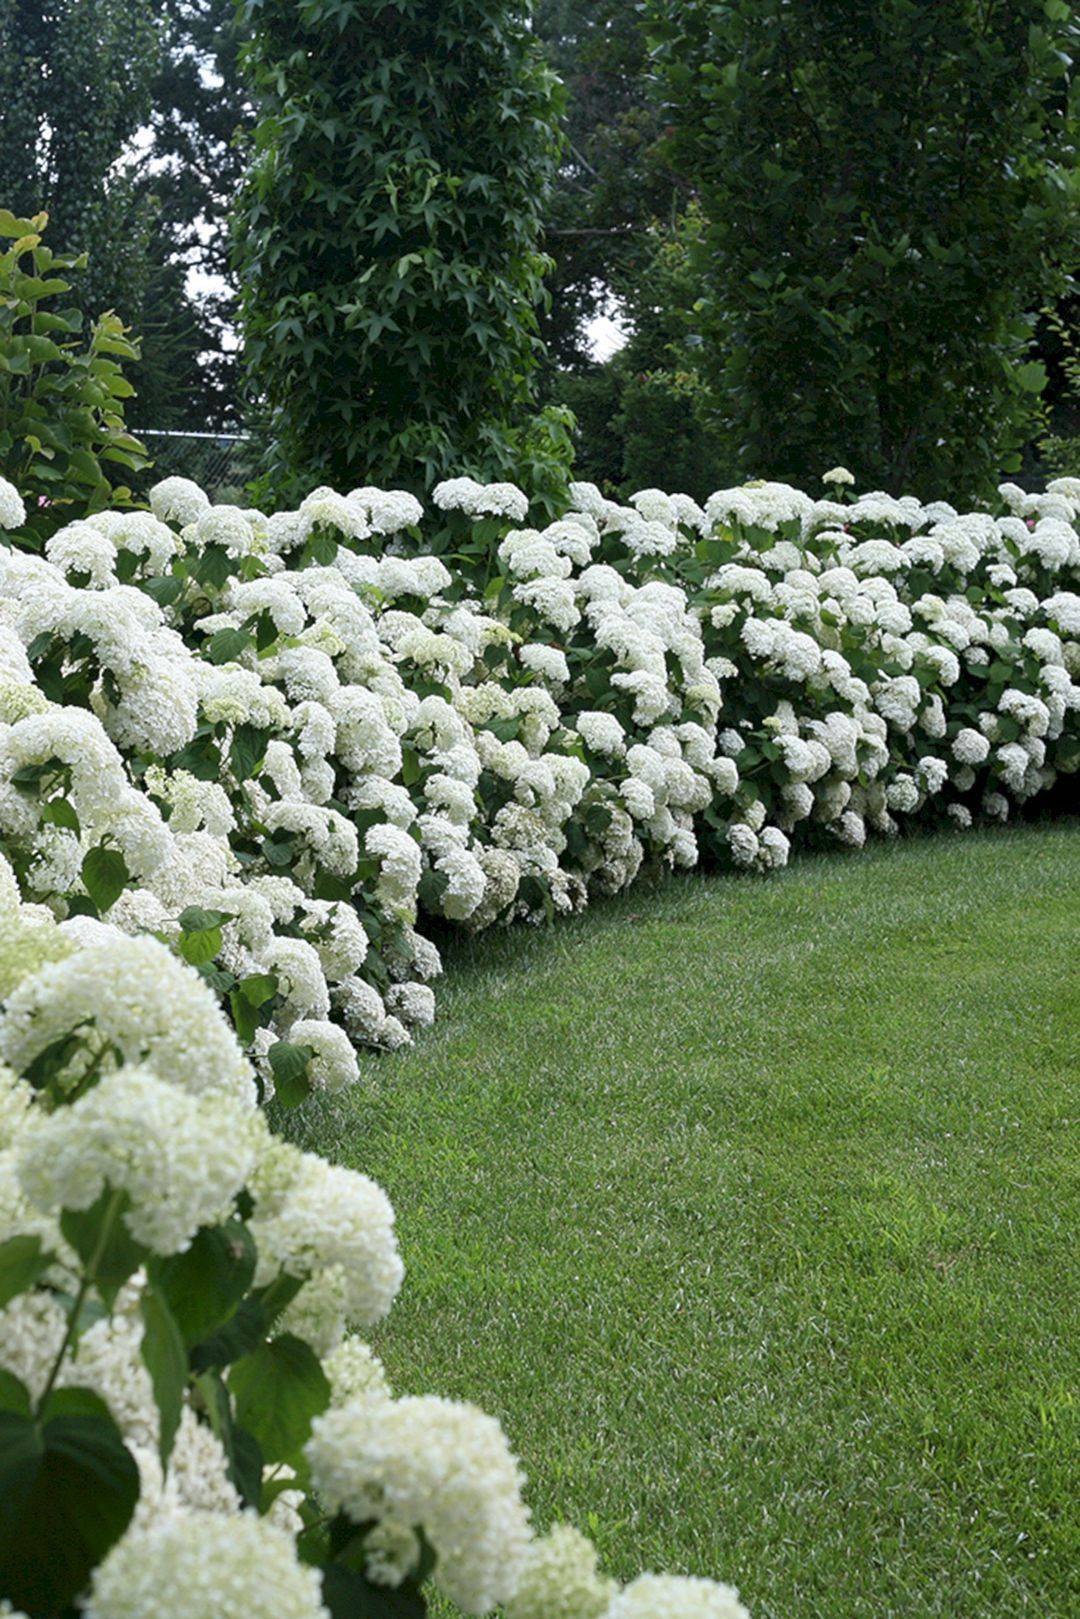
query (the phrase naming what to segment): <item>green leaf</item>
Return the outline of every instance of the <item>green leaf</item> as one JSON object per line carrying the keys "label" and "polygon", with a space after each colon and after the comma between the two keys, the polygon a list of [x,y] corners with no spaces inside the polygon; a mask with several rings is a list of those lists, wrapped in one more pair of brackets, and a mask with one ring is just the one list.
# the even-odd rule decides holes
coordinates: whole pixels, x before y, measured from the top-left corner
{"label": "green leaf", "polygon": [[411,787],[420,779],[421,767],[418,752],[411,744],[402,743],[402,764],[401,777],[403,785],[407,788]]}
{"label": "green leaf", "polygon": [[195,576],[199,583],[216,588],[222,587],[228,580],[232,571],[232,561],[227,550],[221,545],[208,545],[205,549],[195,572]]}
{"label": "green leaf", "polygon": [[238,991],[249,1004],[256,1008],[260,1007],[277,993],[278,983],[276,975],[269,973],[251,975],[241,980],[238,986]]}
{"label": "green leaf", "polygon": [[116,850],[99,846],[89,850],[83,860],[81,871],[84,886],[101,914],[106,913],[132,879],[121,853]]}
{"label": "green leaf", "polygon": [[184,959],[193,966],[200,967],[212,962],[221,949],[222,939],[221,929],[223,924],[231,919],[233,914],[194,905],[185,908],[179,918],[182,936],[179,942],[179,949]]}
{"label": "green leaf", "polygon": [[78,447],[70,453],[68,465],[68,475],[75,478],[78,482],[92,487],[103,482],[103,473],[95,455],[88,449]]}
{"label": "green leaf", "polygon": [[423,1595],[411,1581],[397,1588],[372,1584],[362,1573],[339,1562],[331,1562],[323,1569],[322,1588],[323,1602],[333,1619],[425,1619],[428,1611]]}
{"label": "green leaf", "polygon": [[139,1495],[139,1469],[101,1398],[83,1389],[55,1390],[38,1421],[16,1411],[0,1410],[0,1596],[35,1618],[65,1611],[83,1591],[92,1571],[124,1531],[132,1517]]}
{"label": "green leaf", "polygon": [[182,593],[186,582],[181,576],[160,576],[142,580],[139,587],[162,607],[172,605]]}
{"label": "green leaf", "polygon": [[261,1497],[263,1462],[257,1440],[234,1421],[230,1396],[219,1371],[210,1370],[202,1373],[197,1380],[211,1426],[224,1448],[228,1464],[228,1474],[240,1494],[244,1504],[258,1508]]}
{"label": "green leaf", "polygon": [[151,1285],[144,1290],[140,1302],[144,1330],[140,1346],[141,1357],[150,1375],[159,1416],[159,1448],[162,1464],[166,1470],[180,1419],[188,1373],[187,1353],[179,1327],[163,1293]]}
{"label": "green leaf", "polygon": [[230,761],[237,780],[242,782],[253,776],[265,757],[266,749],[271,737],[271,731],[245,723],[235,727],[230,748]]}
{"label": "green leaf", "polygon": [[237,1037],[243,1046],[250,1045],[260,1024],[257,1010],[246,1001],[236,988],[229,995],[229,1004]]}
{"label": "green leaf", "polygon": [[312,1419],[326,1409],[330,1398],[330,1384],[314,1352],[304,1341],[290,1334],[282,1334],[236,1362],[230,1370],[228,1381],[233,1395],[237,1421],[256,1437],[266,1462],[280,1462],[292,1459],[310,1436]]}
{"label": "green leaf", "polygon": [[11,1300],[29,1289],[55,1260],[51,1252],[42,1249],[40,1235],[20,1234],[0,1244],[0,1308],[6,1306]]}
{"label": "green leaf", "polygon": [[236,660],[250,644],[251,638],[247,632],[233,628],[224,628],[212,634],[204,649],[205,655],[212,664],[219,665]]}
{"label": "green leaf", "polygon": [[15,1375],[5,1368],[0,1368],[0,1409],[29,1415],[32,1409],[29,1391]]}
{"label": "green leaf", "polygon": [[250,1044],[256,1030],[264,1020],[258,1015],[259,1009],[275,996],[277,989],[277,980],[274,974],[256,974],[242,980],[230,995],[230,1005],[237,1034],[243,1044]]}
{"label": "green leaf", "polygon": [[269,1048],[268,1058],[274,1077],[277,1100],[286,1108],[296,1107],[306,1099],[312,1088],[307,1066],[314,1055],[313,1047],[295,1045],[285,1041],[277,1041]]}
{"label": "green leaf", "polygon": [[147,1251],[131,1237],[123,1217],[131,1202],[126,1192],[117,1193],[107,1184],[97,1201],[86,1210],[63,1210],[59,1218],[62,1234],[79,1256],[87,1273],[110,1304],[122,1285],[145,1262]]}
{"label": "green leaf", "polygon": [[189,905],[181,912],[178,921],[183,932],[198,933],[221,927],[225,923],[233,919],[234,913],[229,913],[196,905]]}
{"label": "green leaf", "polygon": [[39,230],[44,221],[44,216],[38,216],[36,220],[18,218],[8,208],[0,208],[0,237],[17,241]]}
{"label": "green leaf", "polygon": [[267,1323],[259,1299],[249,1294],[221,1327],[193,1347],[190,1364],[199,1372],[211,1368],[227,1366],[254,1350],[266,1335]]}
{"label": "green leaf", "polygon": [[179,942],[179,950],[184,960],[196,967],[206,965],[214,960],[221,948],[222,937],[220,928],[212,928],[183,934]]}
{"label": "green leaf", "polygon": [[151,1262],[151,1274],[155,1287],[165,1299],[185,1343],[189,1347],[200,1343],[220,1328],[233,1314],[252,1282],[256,1261],[254,1245],[248,1229],[241,1220],[233,1219],[217,1227],[200,1229],[186,1253]]}
{"label": "green leaf", "polygon": [[81,832],[80,823],[75,809],[66,798],[57,798],[49,801],[42,809],[41,818],[43,823],[56,825],[71,831],[78,837]]}
{"label": "green leaf", "polygon": [[1045,365],[1040,361],[1030,361],[1017,367],[1015,371],[1016,380],[1021,388],[1025,391],[1034,394],[1042,394],[1048,383],[1048,373]]}

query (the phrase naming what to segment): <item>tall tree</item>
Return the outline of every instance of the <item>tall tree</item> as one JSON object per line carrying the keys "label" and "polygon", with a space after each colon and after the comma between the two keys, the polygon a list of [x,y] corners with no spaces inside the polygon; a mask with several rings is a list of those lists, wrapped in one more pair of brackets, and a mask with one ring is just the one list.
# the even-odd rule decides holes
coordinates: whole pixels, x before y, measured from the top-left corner
{"label": "tall tree", "polygon": [[152,216],[135,183],[136,137],[149,115],[155,54],[152,0],[0,0],[0,203],[22,217],[48,210],[50,239],[69,253],[89,253],[88,269],[72,292],[85,317],[111,307],[129,324],[137,323],[150,275]]}
{"label": "tall tree", "polygon": [[587,331],[591,319],[634,300],[654,253],[656,232],[672,222],[680,201],[691,189],[661,156],[662,105],[653,87],[643,10],[623,0],[537,0],[534,31],[566,89],[565,143],[545,221],[545,244],[555,263],[549,280],[550,304],[541,317],[542,333],[552,364],[570,372],[594,369]]}
{"label": "tall tree", "polygon": [[545,260],[538,246],[545,197],[558,150],[559,89],[527,26],[527,6],[516,0],[242,0],[246,66],[259,107],[250,168],[235,224],[247,354],[253,388],[267,410],[274,475],[344,484],[395,478],[418,486],[452,469],[490,476],[521,475],[540,354],[537,321]]}
{"label": "tall tree", "polygon": [[1037,313],[1060,296],[1075,258],[1078,190],[1072,69],[1078,43],[1077,8],[1063,0],[956,0],[947,6],[916,0],[762,0],[648,0],[676,128],[672,154],[697,189],[709,224],[699,257],[709,294],[702,315],[706,369],[733,457],[745,474],[807,480],[841,460],[865,480],[926,495],[946,487],[958,499],[985,494],[1002,471],[1014,470],[1036,424],[1046,369],[1029,355]]}
{"label": "tall tree", "polygon": [[131,373],[139,394],[138,416],[147,426],[193,428],[224,425],[236,420],[239,406],[235,292],[229,276],[228,215],[243,173],[243,161],[238,136],[252,115],[238,70],[239,33],[236,23],[236,0],[151,0],[156,22],[156,55],[151,108],[135,181],[155,223],[149,247],[153,267],[141,318],[142,359]]}

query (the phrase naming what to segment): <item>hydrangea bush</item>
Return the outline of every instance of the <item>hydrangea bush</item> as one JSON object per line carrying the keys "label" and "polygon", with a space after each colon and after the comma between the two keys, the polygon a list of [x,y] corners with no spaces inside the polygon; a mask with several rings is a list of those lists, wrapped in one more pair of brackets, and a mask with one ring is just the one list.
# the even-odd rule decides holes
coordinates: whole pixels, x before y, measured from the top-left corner
{"label": "hydrangea bush", "polygon": [[20,549],[21,496],[0,482],[0,705],[0,1599],[37,1616],[422,1615],[429,1581],[468,1614],[503,1606],[510,1619],[740,1619],[737,1593],[707,1581],[645,1575],[619,1591],[576,1530],[532,1536],[518,1467],[496,1422],[468,1405],[392,1392],[360,1333],[388,1311],[403,1277],[389,1203],[375,1183],[274,1138],[258,1102],[340,1089],[358,1079],[357,1046],[397,1047],[432,1019],[440,957],[424,928],[542,921],[628,886],[641,870],[719,861],[759,872],[785,865],[793,843],[857,846],[906,825],[1003,819],[1080,762],[1080,480],[1061,479],[1038,497],[1005,485],[999,516],[854,492],[838,467],[822,500],[773,483],[717,492],[706,505],[647,489],[623,507],[576,483],[563,517],[534,529],[519,489],[456,478],[435,488],[432,513],[401,491],[317,489],[297,510],[270,514],[214,504],[184,479],[158,484],[149,511],[106,512],[58,529],[40,557]]}
{"label": "hydrangea bush", "polygon": [[[536,530],[518,488],[456,479],[437,486],[428,518],[412,494],[318,489],[296,510],[269,515],[211,504],[193,484],[170,478],[153,489],[151,511],[106,512],[56,531],[41,557],[0,549],[0,831],[24,900],[47,905],[67,929],[157,937],[196,968],[226,1006],[263,1093],[294,1102],[313,1086],[335,1090],[357,1077],[356,1046],[398,1046],[432,1018],[439,954],[422,930],[425,916],[474,929],[518,919],[541,921],[627,886],[643,867],[692,866],[703,858],[761,870],[784,865],[793,842],[851,845],[917,822],[965,827],[981,815],[1001,819],[1078,764],[1080,480],[1061,479],[1038,497],[1005,485],[1000,517],[850,491],[837,468],[821,501],[779,484],[719,491],[706,506],[648,489],[623,508],[574,483],[566,515]],[[22,503],[0,489],[0,519],[17,534]]]}

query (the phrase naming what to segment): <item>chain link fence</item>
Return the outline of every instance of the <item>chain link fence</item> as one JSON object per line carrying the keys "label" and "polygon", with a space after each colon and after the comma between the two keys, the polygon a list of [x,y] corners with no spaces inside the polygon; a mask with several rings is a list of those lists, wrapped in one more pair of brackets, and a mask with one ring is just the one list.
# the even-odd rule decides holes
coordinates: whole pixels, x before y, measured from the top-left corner
{"label": "chain link fence", "polygon": [[154,481],[169,476],[183,476],[196,482],[213,500],[246,503],[241,497],[245,485],[257,472],[258,447],[251,435],[239,433],[141,429],[132,428],[133,435],[143,442],[153,459],[152,477]]}

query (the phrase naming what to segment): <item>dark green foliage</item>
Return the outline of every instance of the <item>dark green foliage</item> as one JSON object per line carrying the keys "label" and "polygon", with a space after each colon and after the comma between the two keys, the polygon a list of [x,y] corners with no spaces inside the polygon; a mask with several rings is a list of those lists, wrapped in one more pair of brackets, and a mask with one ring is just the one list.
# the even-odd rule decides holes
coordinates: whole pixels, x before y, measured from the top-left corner
{"label": "dark green foliage", "polygon": [[945,487],[955,501],[983,496],[1002,472],[1013,470],[1037,423],[1044,368],[1028,358],[1037,311],[1059,298],[1076,251],[1075,101],[1069,76],[1080,33],[1073,6],[1062,0],[959,0],[946,6],[909,0],[741,0],[652,0],[650,9],[671,104],[673,158],[696,187],[710,225],[700,256],[708,294],[701,314],[707,379],[716,394],[725,438],[742,473],[809,482],[836,461],[850,465],[861,481],[925,495]]}
{"label": "dark green foliage", "polygon": [[[552,367],[545,379],[545,395],[570,407],[576,418],[577,475],[594,480],[610,492],[627,492],[650,485],[708,494],[720,480],[719,453],[698,368],[692,311],[701,289],[687,252],[689,237],[699,229],[691,181],[671,167],[663,151],[665,112],[655,85],[643,8],[613,0],[538,0],[535,29],[567,89],[566,142],[545,224],[545,242],[555,261],[550,280],[551,302],[541,315],[541,328]],[[627,346],[602,363],[591,354],[591,321],[615,313],[630,335]]]}
{"label": "dark green foliage", "polygon": [[1075,291],[1056,308],[1045,313],[1039,331],[1039,353],[1046,363],[1050,380],[1044,400],[1047,408],[1047,433],[1038,443],[1039,469],[1045,477],[1075,475],[1080,466],[1080,293]]}
{"label": "dark green foliage", "polygon": [[[47,208],[55,236],[69,251],[90,253],[89,270],[71,296],[86,318],[111,308],[142,336],[141,354],[131,373],[139,397],[137,421],[145,427],[205,428],[235,417],[236,367],[227,332],[234,300],[221,278],[227,251],[225,213],[240,180],[241,158],[231,141],[244,109],[238,79],[233,0],[0,0],[0,202],[25,217]],[[196,290],[187,285],[190,270],[201,272]]]}
{"label": "dark green foliage", "polygon": [[552,453],[546,441],[530,449],[529,421],[540,352],[536,314],[546,262],[538,247],[542,207],[557,152],[558,87],[525,25],[526,7],[508,0],[242,0],[246,68],[259,105],[250,170],[234,223],[247,350],[253,389],[267,412],[274,486],[329,482],[341,487],[389,480],[420,487],[449,471],[532,482],[529,461]]}
{"label": "dark green foliage", "polygon": [[710,399],[700,373],[702,347],[693,310],[699,288],[692,252],[702,238],[703,222],[693,207],[671,227],[650,233],[651,255],[626,306],[631,338],[610,360],[578,374],[562,373],[558,380],[559,394],[577,417],[578,475],[595,481],[608,490],[626,495],[645,487],[670,488],[701,499],[730,480],[731,461],[714,421]]}
{"label": "dark green foliage", "polygon": [[235,422],[238,409],[237,355],[230,327],[235,318],[235,295],[227,281],[228,239],[227,216],[242,175],[243,158],[235,135],[250,116],[239,77],[235,0],[151,0],[156,22],[156,52],[148,126],[153,135],[136,177],[140,194],[150,200],[154,224],[149,246],[152,268],[139,318],[142,358],[132,373],[139,397],[137,421],[149,428],[205,429]]}
{"label": "dark green foliage", "polygon": [[138,355],[117,315],[102,315],[83,336],[83,315],[70,302],[85,260],[56,255],[42,242],[45,215],[21,220],[0,208],[0,320],[0,473],[19,489],[27,507],[27,522],[18,543],[36,549],[57,527],[109,505],[123,505],[131,493],[123,481],[146,464],[140,444],[124,429],[124,400],[134,392],[120,365]]}
{"label": "dark green foliage", "polygon": [[139,1470],[103,1400],[81,1387],[53,1390],[36,1414],[18,1407],[14,1398],[5,1399],[0,1410],[0,1595],[35,1619],[46,1619],[70,1608],[87,1583],[89,1575],[130,1522],[139,1494]]}
{"label": "dark green foliage", "polygon": [[91,267],[73,299],[86,316],[114,308],[127,324],[138,324],[150,270],[148,244],[151,219],[145,200],[139,198],[132,174],[132,141],[149,116],[155,44],[152,0],[0,0],[0,204],[24,217],[48,210],[54,235],[72,253],[91,253]]}
{"label": "dark green foliage", "polygon": [[237,1420],[256,1437],[265,1461],[298,1463],[303,1445],[310,1436],[312,1420],[330,1403],[330,1385],[316,1354],[305,1341],[287,1333],[263,1342],[235,1363],[230,1376],[230,1387],[235,1401]]}
{"label": "dark green foliage", "polygon": [[692,188],[661,159],[662,109],[651,82],[646,32],[641,8],[618,0],[536,0],[533,24],[548,61],[566,85],[565,143],[545,221],[545,242],[555,262],[549,279],[550,305],[541,312],[541,331],[552,363],[573,372],[587,372],[591,364],[586,328],[592,318],[609,310],[613,300],[634,299],[648,273],[655,250],[655,232],[674,218],[680,194],[688,197]]}

